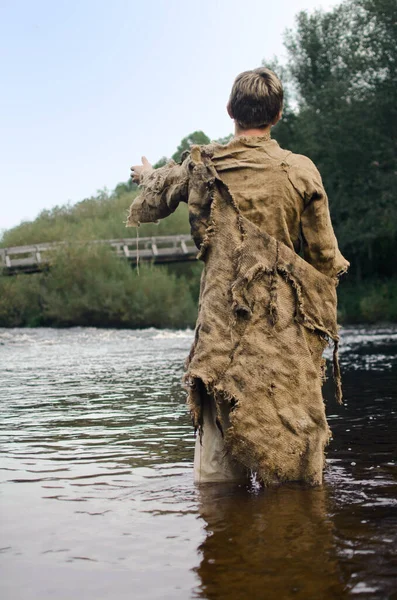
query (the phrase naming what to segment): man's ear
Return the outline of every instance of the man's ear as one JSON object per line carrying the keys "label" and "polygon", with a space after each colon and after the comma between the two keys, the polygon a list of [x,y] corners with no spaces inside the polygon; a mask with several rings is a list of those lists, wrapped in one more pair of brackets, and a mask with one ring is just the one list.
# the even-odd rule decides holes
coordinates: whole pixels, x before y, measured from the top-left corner
{"label": "man's ear", "polygon": [[229,115],[231,119],[234,119],[233,113],[232,113],[230,101],[229,101],[226,108],[227,108],[228,115]]}
{"label": "man's ear", "polygon": [[283,113],[282,109],[281,109],[274,119],[272,123],[273,127],[275,125],[281,120],[282,116],[282,111]]}

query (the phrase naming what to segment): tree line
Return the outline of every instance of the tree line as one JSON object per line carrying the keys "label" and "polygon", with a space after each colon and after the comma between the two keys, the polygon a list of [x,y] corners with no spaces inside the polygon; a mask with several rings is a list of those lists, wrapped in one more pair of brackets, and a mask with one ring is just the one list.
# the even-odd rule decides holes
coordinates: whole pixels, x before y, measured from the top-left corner
{"label": "tree line", "polygon": [[397,21],[397,3],[393,0],[347,0],[328,12],[299,13],[296,19],[296,28],[286,33],[285,42],[288,58],[287,65],[281,69],[287,90],[287,100],[283,121],[276,127],[275,136],[283,146],[310,157],[320,169],[329,197],[333,221],[342,251],[351,261],[351,275],[358,281],[375,277],[388,278],[397,275],[394,257],[397,251]]}

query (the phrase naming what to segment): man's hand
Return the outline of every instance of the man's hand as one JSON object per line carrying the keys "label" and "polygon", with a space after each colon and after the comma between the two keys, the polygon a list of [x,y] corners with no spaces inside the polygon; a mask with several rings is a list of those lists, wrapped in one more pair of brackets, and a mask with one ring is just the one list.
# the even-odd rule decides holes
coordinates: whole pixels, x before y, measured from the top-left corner
{"label": "man's hand", "polygon": [[136,165],[131,167],[131,177],[134,183],[140,183],[141,177],[142,176],[144,172],[151,171],[153,168],[145,156],[142,156],[141,161],[142,159],[142,165]]}

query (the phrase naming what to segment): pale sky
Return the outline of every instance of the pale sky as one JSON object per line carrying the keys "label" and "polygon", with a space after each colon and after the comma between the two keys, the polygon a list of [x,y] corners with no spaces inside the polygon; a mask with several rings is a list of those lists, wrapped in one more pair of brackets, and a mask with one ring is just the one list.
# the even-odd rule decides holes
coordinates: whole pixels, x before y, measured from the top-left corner
{"label": "pale sky", "polygon": [[201,0],[197,2],[177,0],[0,0],[0,186],[1,191],[0,230],[34,218],[42,210],[61,204],[79,201],[105,187],[112,189],[120,182],[128,180],[130,165],[138,163],[143,153],[153,162],[165,155],[170,157],[183,137],[196,130],[202,130],[212,139],[232,132],[232,123],[226,113],[225,107],[234,77],[241,71],[259,66],[263,59],[284,58],[283,35],[286,28],[293,27],[295,14],[301,10],[328,9],[340,2],[316,0]]}

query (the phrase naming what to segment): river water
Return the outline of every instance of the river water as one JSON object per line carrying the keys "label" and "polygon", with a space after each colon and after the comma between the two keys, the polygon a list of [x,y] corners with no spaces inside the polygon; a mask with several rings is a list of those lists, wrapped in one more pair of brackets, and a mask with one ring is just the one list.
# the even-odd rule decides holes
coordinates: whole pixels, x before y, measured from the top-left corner
{"label": "river water", "polygon": [[192,340],[192,331],[122,331],[72,328],[67,330],[33,329],[0,329],[1,458],[0,485],[0,596],[2,600],[139,599],[289,599],[397,598],[397,328],[343,329],[341,359],[346,403],[340,407],[334,403],[331,381],[325,387],[328,417],[334,436],[328,451],[325,485],[312,490],[293,485],[263,491],[253,482],[249,487],[215,484],[197,487],[192,483],[193,437],[180,382],[184,360]]}

